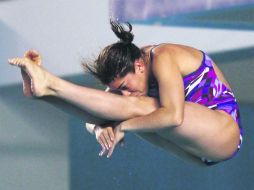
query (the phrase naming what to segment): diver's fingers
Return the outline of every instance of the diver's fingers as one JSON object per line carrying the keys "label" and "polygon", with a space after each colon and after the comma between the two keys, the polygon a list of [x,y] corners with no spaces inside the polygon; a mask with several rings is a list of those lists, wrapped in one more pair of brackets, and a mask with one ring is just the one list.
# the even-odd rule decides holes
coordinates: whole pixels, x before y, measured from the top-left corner
{"label": "diver's fingers", "polygon": [[109,149],[107,156],[107,158],[110,158],[112,155],[115,148],[116,144],[112,144],[114,145]]}

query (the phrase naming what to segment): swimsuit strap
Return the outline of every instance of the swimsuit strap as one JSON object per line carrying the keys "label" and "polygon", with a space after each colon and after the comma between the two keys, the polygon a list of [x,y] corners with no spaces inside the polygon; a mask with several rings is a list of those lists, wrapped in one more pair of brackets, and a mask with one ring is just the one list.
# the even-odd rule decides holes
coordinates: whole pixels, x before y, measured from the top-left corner
{"label": "swimsuit strap", "polygon": [[151,64],[153,60],[153,52],[152,51],[157,47],[163,44],[158,44],[156,45],[152,45],[152,47],[149,52],[149,60]]}
{"label": "swimsuit strap", "polygon": [[[151,66],[153,63],[153,52],[152,52],[155,48],[159,46],[160,45],[153,45],[150,50],[149,53],[149,61]],[[151,76],[149,78],[149,83],[157,83],[152,71],[151,72]]]}

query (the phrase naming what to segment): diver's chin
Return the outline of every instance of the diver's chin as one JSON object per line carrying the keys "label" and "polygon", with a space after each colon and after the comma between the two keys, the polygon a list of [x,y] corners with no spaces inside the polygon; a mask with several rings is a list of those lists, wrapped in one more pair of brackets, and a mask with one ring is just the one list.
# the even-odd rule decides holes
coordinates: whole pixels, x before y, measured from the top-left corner
{"label": "diver's chin", "polygon": [[139,96],[147,96],[147,93],[140,93]]}
{"label": "diver's chin", "polygon": [[135,96],[147,96],[148,95],[148,91],[146,90],[143,91],[139,90],[140,91],[136,91]]}

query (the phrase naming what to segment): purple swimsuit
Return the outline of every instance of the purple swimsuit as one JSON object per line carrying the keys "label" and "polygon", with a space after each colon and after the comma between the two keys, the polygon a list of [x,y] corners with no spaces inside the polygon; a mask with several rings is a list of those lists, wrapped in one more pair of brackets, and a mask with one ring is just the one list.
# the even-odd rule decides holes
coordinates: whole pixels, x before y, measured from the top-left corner
{"label": "purple swimsuit", "polygon": [[[243,131],[240,125],[240,117],[238,105],[236,100],[232,91],[225,86],[217,77],[213,67],[211,58],[203,52],[203,58],[201,66],[195,71],[186,76],[183,77],[184,86],[185,100],[186,101],[197,103],[205,106],[211,109],[216,110],[222,110],[231,115],[238,124],[240,128],[240,135],[238,149],[232,157],[238,152],[242,143],[242,137]],[[149,89],[148,96],[157,98],[159,99],[158,85],[156,80],[153,75],[149,81]],[[210,161],[204,158],[201,158],[203,162],[208,165],[212,165],[217,162]]]}

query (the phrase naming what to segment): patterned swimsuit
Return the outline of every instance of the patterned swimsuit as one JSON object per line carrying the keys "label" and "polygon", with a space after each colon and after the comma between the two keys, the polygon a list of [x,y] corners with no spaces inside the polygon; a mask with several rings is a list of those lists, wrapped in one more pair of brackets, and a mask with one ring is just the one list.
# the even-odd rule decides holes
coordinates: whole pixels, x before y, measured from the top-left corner
{"label": "patterned swimsuit", "polygon": [[[211,109],[216,110],[222,110],[231,115],[238,124],[240,128],[240,134],[239,143],[238,147],[236,151],[232,156],[233,157],[239,150],[241,146],[242,142],[242,138],[243,132],[242,128],[240,124],[240,117],[238,105],[236,100],[232,91],[225,86],[217,77],[213,67],[211,58],[203,52],[203,58],[201,66],[195,71],[183,77],[184,86],[185,100],[186,101],[197,103],[205,106]],[[148,96],[153,97],[159,99],[158,85],[156,79],[152,75],[149,81],[149,89]],[[212,161],[205,158],[201,158],[204,163],[208,165],[212,165],[218,163]],[[152,56],[152,53],[149,54]]]}

